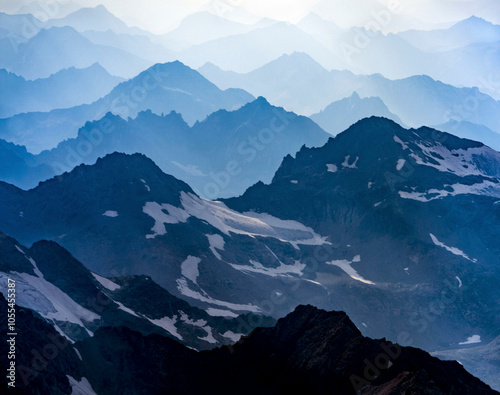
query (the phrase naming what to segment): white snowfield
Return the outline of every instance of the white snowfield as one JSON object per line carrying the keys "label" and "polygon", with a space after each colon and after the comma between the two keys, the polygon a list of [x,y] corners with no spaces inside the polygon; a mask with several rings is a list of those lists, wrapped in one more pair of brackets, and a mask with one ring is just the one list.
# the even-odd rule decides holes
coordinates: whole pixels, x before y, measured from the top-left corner
{"label": "white snowfield", "polygon": [[[186,222],[187,218],[189,218],[189,214],[185,211],[174,206],[167,204],[159,204],[155,202],[147,202],[143,208],[143,212],[150,216],[155,220],[155,224],[152,229],[153,234],[146,235],[146,238],[154,238],[158,235],[162,235],[166,234],[165,223],[170,224],[174,224],[182,222]],[[168,214],[164,212],[167,210]]]}
{"label": "white snowfield", "polygon": [[180,311],[179,312],[181,315],[180,319],[186,324],[192,326],[199,327],[204,330],[207,334],[206,336],[202,337],[198,337],[199,339],[207,342],[211,344],[216,344],[217,340],[213,337],[213,332],[212,334],[213,329],[209,326],[207,325],[207,321],[202,319],[196,320],[191,320],[184,312]]}
{"label": "white snowfield", "polygon": [[431,189],[425,192],[409,192],[399,191],[400,198],[416,200],[423,202],[427,202],[446,197],[466,194],[470,194],[495,197],[500,197],[500,183],[496,183],[489,181],[483,181],[483,182],[470,185],[459,184],[459,183],[451,185],[444,185],[444,187],[450,187],[452,191],[445,190]]}
{"label": "white snowfield", "polygon": [[117,211],[109,210],[105,212],[101,215],[113,218],[118,217],[118,215],[119,215]]}
{"label": "white snowfield", "polygon": [[209,307],[209,308],[206,309],[207,314],[208,314],[215,317],[223,317],[234,318],[238,317],[238,314],[236,314],[228,310],[218,309]]}
{"label": "white snowfield", "polygon": [[459,345],[465,345],[472,344],[481,343],[481,339],[480,335],[474,335],[472,336],[467,338],[467,340],[463,342],[460,342]]}
{"label": "white snowfield", "polygon": [[173,224],[181,222],[186,222],[189,217],[194,217],[205,221],[221,232],[229,236],[233,233],[251,236],[272,237],[291,244],[298,249],[298,244],[309,245],[318,245],[327,244],[326,238],[317,234],[310,228],[296,221],[279,219],[268,214],[251,212],[240,213],[229,208],[222,202],[203,199],[191,193],[181,192],[181,202],[183,209],[167,204],[161,204],[154,202],[147,202],[143,208],[143,212],[152,217],[155,221],[151,234],[146,235],[146,238],[154,238],[159,235],[166,234],[165,224]]}
{"label": "white snowfield", "polygon": [[[349,154],[348,156],[346,156],[344,161],[342,164],[342,166],[346,168],[350,168],[352,169],[357,168],[357,163],[359,159],[360,158],[356,156],[356,159],[353,161],[351,161],[350,156]],[[351,162],[353,163],[348,163]]]}
{"label": "white snowfield", "polygon": [[69,380],[72,391],[71,395],[97,395],[97,394],[93,389],[90,383],[87,378],[83,377],[82,377],[81,381],[78,381],[74,378],[70,376],[67,376],[68,380]]}
{"label": "white snowfield", "polygon": [[422,151],[425,157],[423,158],[413,152],[409,155],[414,158],[417,164],[432,167],[442,172],[448,172],[461,176],[476,175],[500,177],[500,154],[487,146],[465,149],[450,150],[439,143],[435,143],[431,145],[416,144]]}
{"label": "white snowfield", "polygon": [[195,290],[190,287],[185,277],[180,279],[176,280],[177,284],[177,288],[181,294],[187,297],[194,299],[213,305],[226,308],[232,311],[244,311],[257,313],[261,311],[260,307],[250,304],[237,304],[215,299],[210,296],[202,289],[198,285],[198,290]]}
{"label": "white snowfield", "polygon": [[[26,273],[13,272],[9,273],[0,273],[1,292],[7,297],[7,279],[12,277],[16,282],[16,305],[37,311],[44,318],[58,328],[56,322],[67,322],[78,325],[85,329],[90,336],[94,334],[86,328],[85,324],[100,319],[100,316],[80,305],[60,289],[46,280],[33,259],[28,256],[18,247],[18,249],[33,266],[35,275],[31,275]],[[63,333],[59,331],[70,340],[73,340]]]}
{"label": "white snowfield", "polygon": [[401,145],[403,150],[405,150],[409,149],[408,145],[403,142],[398,136],[394,135],[393,138],[395,142]]}
{"label": "white snowfield", "polygon": [[272,277],[285,276],[293,274],[296,275],[301,276],[306,266],[299,261],[295,261],[295,265],[285,265],[280,260],[280,266],[275,268],[265,267],[259,262],[251,260],[249,260],[250,265],[242,265],[230,264],[230,266],[239,271],[257,273],[263,274]]}
{"label": "white snowfield", "polygon": [[[460,177],[471,176],[480,176],[487,177],[490,179],[470,185],[459,183],[442,186],[450,190],[431,189],[425,192],[415,192],[399,191],[400,198],[416,200],[423,202],[427,202],[445,197],[466,194],[472,194],[489,196],[494,197],[500,197],[500,153],[486,146],[464,149],[450,150],[440,143],[420,143],[415,145],[422,151],[417,153],[398,137],[394,135],[394,141],[402,145],[404,151],[408,149],[412,152],[408,155],[415,160],[415,164],[434,168],[441,172],[445,172],[454,174]],[[400,159],[397,164],[397,170],[401,170],[404,165],[404,160]]]}
{"label": "white snowfield", "polygon": [[338,167],[334,164],[326,164],[327,168],[327,172],[331,172],[334,173],[338,171]]}
{"label": "white snowfield", "polygon": [[325,263],[336,266],[340,268],[353,279],[370,285],[375,285],[375,283],[364,278],[353,268],[352,269],[351,264],[357,262],[361,262],[361,258],[360,255],[356,255],[351,261],[343,259],[344,260],[335,260]]}
{"label": "white snowfield", "polygon": [[476,259],[472,259],[467,256],[464,252],[459,249],[455,247],[450,247],[446,245],[437,239],[437,237],[432,234],[429,234],[432,240],[435,245],[446,249],[448,251],[455,255],[460,256],[474,263],[478,262],[477,261]]}
{"label": "white snowfield", "polygon": [[99,275],[95,273],[91,272],[91,273],[96,280],[105,288],[111,291],[114,291],[122,287],[119,286],[119,285],[106,278]]}
{"label": "white snowfield", "polygon": [[183,337],[179,334],[177,329],[175,325],[176,324],[178,319],[176,315],[175,315],[171,318],[167,316],[160,319],[151,319],[147,317],[144,318],[146,318],[152,323],[157,326],[164,329],[165,330],[173,336],[182,341],[183,341]]}
{"label": "white snowfield", "polygon": [[186,260],[181,263],[181,274],[185,277],[190,280],[195,284],[197,284],[197,279],[199,275],[199,272],[198,265],[201,261],[201,259],[197,257],[192,256],[188,256]]}
{"label": "white snowfield", "polygon": [[244,334],[238,334],[228,330],[223,334],[220,335],[229,339],[235,343],[239,341]]}
{"label": "white snowfield", "polygon": [[223,251],[225,243],[223,237],[217,234],[213,234],[211,235],[206,235],[207,238],[209,242],[210,247],[209,247],[212,252],[217,259],[222,260],[221,256],[217,250]]}

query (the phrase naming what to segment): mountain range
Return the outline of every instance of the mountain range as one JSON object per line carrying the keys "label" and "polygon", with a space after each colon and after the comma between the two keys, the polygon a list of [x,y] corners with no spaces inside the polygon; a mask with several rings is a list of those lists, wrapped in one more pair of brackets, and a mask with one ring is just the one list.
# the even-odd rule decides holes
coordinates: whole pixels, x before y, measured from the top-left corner
{"label": "mountain range", "polygon": [[[16,375],[16,394],[245,394],[324,393],[359,394],[497,394],[500,389],[500,242],[500,84],[500,22],[496,0],[423,0],[413,4],[374,0],[291,2],[286,6],[228,1],[144,3],[138,8],[126,3],[81,4],[80,0],[49,3],[21,0],[0,5],[0,236],[0,308],[13,314],[0,314],[0,325],[8,337],[0,345],[3,386]],[[8,369],[9,364],[14,350],[16,370]]]}
{"label": "mountain range", "polygon": [[152,65],[152,63],[122,50],[106,46],[94,44],[70,26],[46,28],[35,30],[36,35],[27,39],[23,37],[14,40],[12,37],[0,39],[0,46],[3,55],[0,62],[0,67],[28,79],[46,78],[63,69],[72,67],[85,68],[97,63],[103,66],[110,74],[125,78],[130,78]]}
{"label": "mountain range", "polygon": [[345,130],[350,126],[360,120],[366,118],[373,116],[383,117],[391,120],[403,126],[405,126],[398,116],[390,112],[387,107],[381,99],[377,97],[360,98],[358,94],[354,92],[351,97],[334,102],[329,105],[323,110],[316,114],[311,115],[310,118],[326,131],[334,136],[339,133]]}
{"label": "mountain range", "polygon": [[476,88],[459,88],[436,81],[427,76],[420,75],[398,80],[389,80],[380,75],[357,75],[347,71],[327,71],[306,54],[295,53],[291,55],[285,55],[266,65],[249,73],[243,74],[223,71],[213,65],[205,65],[198,71],[222,89],[237,87],[246,90],[254,95],[264,96],[272,103],[299,114],[309,116],[323,110],[331,103],[351,96],[355,91],[361,98],[374,97],[380,98],[390,111],[397,116],[406,125],[414,127],[425,125],[440,125],[448,121],[465,121],[487,127],[497,133],[500,129],[497,116],[500,112],[499,102],[482,93]]}
{"label": "mountain range", "polygon": [[91,337],[98,328],[106,326],[126,326],[147,335],[153,333],[169,337],[198,350],[210,349],[218,345],[231,344],[257,325],[273,325],[275,320],[264,316],[256,316],[251,313],[239,316],[235,315],[222,317],[211,311],[212,315],[174,296],[158,285],[149,276],[121,276],[108,279],[88,270],[67,251],[55,242],[43,241],[36,242],[29,249],[22,246],[15,240],[1,233],[0,244],[3,258],[0,273],[5,298],[7,277],[16,282],[17,306],[31,310],[71,342]]}
{"label": "mountain range", "polygon": [[213,198],[240,195],[250,186],[259,181],[270,182],[283,157],[296,152],[303,146],[322,146],[330,136],[308,118],[299,116],[270,105],[265,99],[261,97],[237,110],[230,112],[221,109],[190,128],[179,113],[172,112],[166,115],[157,115],[149,111],[139,113],[136,118],[126,121],[120,117],[109,113],[99,120],[86,123],[79,131],[77,137],[63,141],[55,148],[33,155],[27,152],[25,148],[1,140],[0,179],[25,189],[34,188],[39,182],[71,170],[80,163],[93,164],[99,158],[116,151],[131,154],[139,152],[154,160],[162,170],[190,184],[201,196]]}
{"label": "mountain range", "polygon": [[85,69],[79,69],[71,68],[59,71],[47,78],[32,80],[27,80],[5,70],[0,70],[0,88],[3,94],[0,100],[0,118],[7,118],[20,113],[50,111],[54,109],[68,108],[84,104],[89,104],[108,94],[118,83],[123,82],[122,78],[111,76],[103,67],[96,63]]}
{"label": "mountain range", "polygon": [[[117,270],[123,275],[147,275],[175,296],[184,297],[197,307],[224,309],[233,313],[240,311],[261,312],[278,317],[298,303],[313,303],[321,307],[346,311],[372,337],[386,336],[395,340],[401,331],[409,332],[417,346],[431,350],[453,347],[475,334],[486,341],[496,336],[498,308],[492,301],[499,297],[493,284],[498,268],[498,213],[500,163],[498,153],[480,144],[427,128],[407,130],[384,118],[369,118],[356,124],[320,148],[302,148],[294,158],[287,155],[269,186],[260,182],[248,189],[242,197],[216,202],[200,199],[185,183],[164,174],[151,161],[140,155],[112,154],[90,166],[80,166],[27,192],[3,183],[1,213],[4,231],[27,245],[41,239],[56,240],[89,268],[107,277]],[[453,304],[444,303],[445,310],[426,312],[444,292],[452,295]],[[281,301],[268,312],[261,295],[273,295]],[[197,267],[197,276],[190,278],[182,267]]]}
{"label": "mountain range", "polygon": [[[328,134],[306,117],[301,117],[272,106],[262,97],[235,111],[220,110],[190,128],[179,114],[173,112],[164,116],[154,115],[151,111],[139,113],[135,119],[126,121],[109,113],[100,120],[86,124],[80,130],[77,138],[66,140],[50,151],[44,151],[34,157],[34,163],[50,166],[54,175],[59,175],[81,163],[92,164],[99,158],[116,151],[131,154],[137,152],[142,153],[154,160],[162,170],[188,183],[201,195],[212,198],[242,194],[249,186],[259,181],[270,182],[283,157],[296,152],[305,144],[309,146],[322,146],[328,138]],[[45,179],[35,172],[32,178],[15,184],[22,187],[33,187]],[[82,152],[82,147],[91,146],[88,152]]]}
{"label": "mountain range", "polygon": [[66,109],[58,109],[47,112],[33,112],[0,119],[0,138],[24,146],[32,153],[36,154],[43,150],[52,148],[62,141],[76,136],[79,128],[87,122],[101,119],[106,113],[111,112],[125,118],[134,117],[141,111],[150,110],[156,114],[169,113],[173,110],[182,114],[183,118],[190,124],[203,119],[208,115],[220,109],[233,110],[252,100],[253,96],[239,89],[230,89],[222,91],[195,71],[177,61],[169,63],[155,65],[130,80],[120,83],[105,96],[94,102]]}

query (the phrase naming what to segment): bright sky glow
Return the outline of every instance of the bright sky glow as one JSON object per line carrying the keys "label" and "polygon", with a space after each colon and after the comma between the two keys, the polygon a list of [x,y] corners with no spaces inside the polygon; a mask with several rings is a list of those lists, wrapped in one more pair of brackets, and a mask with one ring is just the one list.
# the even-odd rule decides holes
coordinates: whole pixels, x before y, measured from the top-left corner
{"label": "bright sky glow", "polygon": [[342,27],[363,26],[374,18],[374,13],[384,9],[394,10],[392,23],[386,31],[398,31],[413,28],[427,29],[448,25],[473,15],[481,17],[494,23],[500,24],[500,1],[496,0],[295,0],[145,0],[139,1],[121,0],[0,0],[0,11],[12,13],[22,10],[32,12],[42,9],[42,4],[50,4],[57,1],[61,6],[60,17],[79,7],[93,7],[102,4],[118,17],[130,25],[137,26],[155,33],[164,33],[174,28],[187,16],[198,11],[207,11],[225,18],[244,23],[252,23],[263,17],[284,21],[297,22],[311,11],[318,13],[324,19],[333,21]]}

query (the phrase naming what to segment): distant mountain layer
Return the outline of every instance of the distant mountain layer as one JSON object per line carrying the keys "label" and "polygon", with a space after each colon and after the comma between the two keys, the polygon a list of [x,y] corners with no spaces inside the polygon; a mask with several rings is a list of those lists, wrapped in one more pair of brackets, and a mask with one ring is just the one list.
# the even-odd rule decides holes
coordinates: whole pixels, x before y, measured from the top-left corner
{"label": "distant mountain layer", "polygon": [[129,52],[103,45],[94,44],[71,27],[65,26],[39,29],[33,25],[33,35],[26,35],[9,36],[0,39],[0,48],[2,55],[0,62],[0,67],[28,79],[46,78],[63,69],[74,67],[79,69],[88,67],[95,63],[102,65],[110,74],[129,79],[154,63],[140,58]]}
{"label": "distant mountain layer", "polygon": [[317,113],[332,103],[350,96],[355,92],[362,98],[379,97],[387,107],[389,111],[399,117],[405,125],[416,127],[424,125],[437,125],[450,121],[465,121],[485,126],[496,132],[500,132],[500,103],[482,93],[476,88],[458,88],[448,85],[424,75],[419,75],[397,80],[389,80],[380,75],[357,75],[347,71],[327,71],[306,54],[295,53],[291,55],[285,55],[258,69],[245,74],[223,71],[209,64],[199,69],[200,73],[223,89],[230,87],[238,87],[258,96],[264,96],[272,103],[283,107],[288,110],[307,116]]}
{"label": "distant mountain layer", "polygon": [[59,71],[47,78],[30,81],[4,70],[0,70],[0,88],[2,92],[0,99],[0,118],[7,118],[16,114],[39,111],[44,112],[55,109],[68,108],[87,103],[91,103],[106,95],[119,83],[124,79],[112,76],[97,63],[87,68],[83,69],[72,68]]}
{"label": "distant mountain layer", "polygon": [[132,79],[119,84],[107,95],[91,104],[47,112],[31,112],[0,120],[0,138],[25,146],[33,153],[52,148],[62,141],[76,136],[79,128],[87,122],[101,119],[106,113],[111,112],[125,118],[134,117],[141,111],[150,110],[157,114],[179,112],[188,123],[192,124],[199,120],[220,109],[235,110],[254,98],[247,92],[237,89],[222,91],[195,71],[177,61],[172,63],[158,64],[144,71]]}
{"label": "distant mountain layer", "polygon": [[335,135],[345,130],[350,126],[360,120],[372,116],[384,117],[392,120],[404,126],[401,120],[397,116],[390,112],[381,99],[376,97],[365,98],[361,99],[355,91],[351,97],[340,100],[329,105],[322,111],[316,114],[311,115],[311,119],[314,121],[326,131],[333,135]]}
{"label": "distant mountain layer", "polygon": [[477,43],[496,42],[500,41],[500,26],[494,24],[476,16],[473,16],[458,23],[447,29],[432,30],[428,31],[422,30],[409,30],[397,34],[413,45],[425,51],[443,51],[455,49]]}
{"label": "distant mountain layer", "polygon": [[[221,109],[190,128],[178,113],[173,113],[163,116],[156,115],[149,111],[139,113],[136,119],[126,121],[109,113],[100,120],[86,123],[80,130],[76,138],[66,140],[53,149],[33,156],[20,148],[8,155],[19,157],[14,161],[0,156],[0,161],[9,172],[0,176],[0,180],[6,181],[23,188],[34,188],[39,182],[71,170],[80,163],[92,164],[99,158],[116,151],[132,154],[138,152],[142,153],[153,159],[163,171],[189,183],[200,195],[211,198],[238,196],[257,181],[270,182],[283,157],[296,152],[305,144],[309,146],[320,146],[327,141],[329,135],[308,118],[299,116],[270,105],[264,98],[260,98],[231,113]],[[4,150],[15,145],[3,142]],[[41,174],[39,166],[47,170]]]}

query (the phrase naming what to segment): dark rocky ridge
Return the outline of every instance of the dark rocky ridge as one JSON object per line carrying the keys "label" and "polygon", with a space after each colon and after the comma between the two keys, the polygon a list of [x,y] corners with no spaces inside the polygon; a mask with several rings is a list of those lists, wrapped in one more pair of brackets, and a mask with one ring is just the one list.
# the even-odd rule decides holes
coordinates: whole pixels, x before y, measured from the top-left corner
{"label": "dark rocky ridge", "polygon": [[[87,364],[83,374],[89,378],[97,392],[132,394],[181,394],[212,393],[225,394],[274,394],[297,393],[322,394],[330,393],[343,394],[399,394],[448,394],[457,391],[463,394],[493,394],[497,393],[465,371],[457,362],[443,362],[418,349],[398,346],[385,340],[374,340],[363,337],[345,313],[323,311],[310,306],[299,306],[294,312],[282,319],[272,328],[259,328],[235,345],[197,354],[178,345],[174,342],[155,335],[144,337],[125,328],[100,329],[92,339],[85,340],[76,344]],[[125,360],[126,368],[114,375],[107,368]],[[91,366],[101,366],[105,368],[97,370]],[[130,378],[129,371],[135,372]],[[156,366],[152,371],[149,365]]]}

